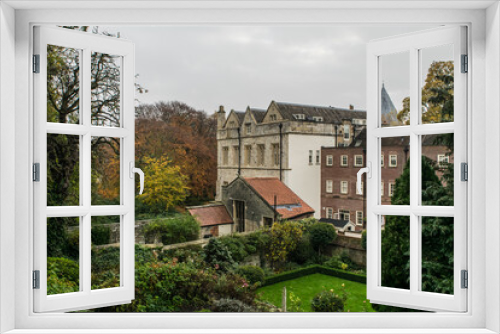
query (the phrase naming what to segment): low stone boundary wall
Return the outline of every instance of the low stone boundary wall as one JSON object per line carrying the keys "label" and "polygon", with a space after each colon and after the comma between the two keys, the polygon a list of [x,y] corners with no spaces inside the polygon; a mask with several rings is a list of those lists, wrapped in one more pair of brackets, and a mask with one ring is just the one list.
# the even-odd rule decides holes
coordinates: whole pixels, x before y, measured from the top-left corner
{"label": "low stone boundary wall", "polygon": [[338,235],[336,239],[332,244],[328,246],[327,251],[333,255],[339,255],[345,252],[353,262],[361,266],[366,266],[366,250],[362,248],[361,239],[342,236]]}

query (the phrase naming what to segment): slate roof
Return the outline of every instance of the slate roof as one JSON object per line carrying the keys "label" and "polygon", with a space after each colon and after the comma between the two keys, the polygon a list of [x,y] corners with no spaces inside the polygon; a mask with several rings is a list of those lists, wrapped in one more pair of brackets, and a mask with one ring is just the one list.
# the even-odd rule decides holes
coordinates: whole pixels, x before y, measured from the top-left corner
{"label": "slate roof", "polygon": [[253,114],[258,124],[262,122],[267,111],[268,110],[263,109],[253,108],[249,108],[249,109]]}
{"label": "slate roof", "polygon": [[270,206],[274,208],[274,198],[276,195],[276,211],[280,214],[283,219],[289,219],[301,216],[310,213],[314,213],[315,211],[295,193],[277,178],[269,177],[263,177],[261,178],[244,178],[245,182],[259,194]]}
{"label": "slate roof", "polygon": [[317,106],[280,102],[274,102],[283,118],[290,120],[296,120],[294,114],[304,114],[307,120],[311,120],[315,116],[323,117],[323,123],[342,124],[344,119],[366,119],[366,111],[359,110],[355,110],[333,107]]}
{"label": "slate roof", "polygon": [[318,221],[331,224],[333,224],[335,227],[343,229],[349,222],[348,220],[343,220],[327,218],[322,218]]}
{"label": "slate roof", "polygon": [[219,225],[232,224],[234,223],[226,208],[223,204],[218,204],[212,205],[190,207],[187,208],[190,214],[197,219],[202,227]]}
{"label": "slate roof", "polygon": [[245,112],[239,111],[234,111],[234,112],[238,119],[240,125],[243,124],[244,116],[245,116]]}

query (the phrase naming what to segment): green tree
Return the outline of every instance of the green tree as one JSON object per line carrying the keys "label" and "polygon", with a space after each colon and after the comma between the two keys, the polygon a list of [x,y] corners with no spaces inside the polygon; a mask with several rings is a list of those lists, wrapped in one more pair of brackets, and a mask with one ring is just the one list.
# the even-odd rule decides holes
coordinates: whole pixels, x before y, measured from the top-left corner
{"label": "green tree", "polygon": [[290,253],[295,250],[302,237],[304,228],[300,223],[289,221],[285,221],[281,222],[275,222],[269,230],[270,240],[266,254],[266,258],[271,264],[273,269],[280,268],[285,262]]}
{"label": "green tree", "polygon": [[318,253],[320,255],[322,250],[336,239],[337,234],[332,224],[324,223],[317,223],[312,225],[309,229],[309,236],[312,246]]}
{"label": "green tree", "polygon": [[143,194],[138,196],[143,202],[149,206],[151,211],[157,213],[169,210],[186,199],[188,190],[186,177],[180,172],[180,167],[171,165],[169,160],[165,158],[151,158],[147,157],[143,159],[145,163],[144,171],[145,177],[144,190]]}

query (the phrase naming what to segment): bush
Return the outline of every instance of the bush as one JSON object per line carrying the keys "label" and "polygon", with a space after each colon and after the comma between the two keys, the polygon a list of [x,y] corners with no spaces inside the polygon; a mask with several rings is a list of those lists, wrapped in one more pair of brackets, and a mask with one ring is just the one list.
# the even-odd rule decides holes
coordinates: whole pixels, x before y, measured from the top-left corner
{"label": "bush", "polygon": [[257,310],[256,309],[246,304],[239,300],[235,299],[231,299],[227,298],[229,299],[222,299],[214,301],[211,308],[209,309],[213,312],[254,312]]}
{"label": "bush", "polygon": [[234,269],[236,264],[233,258],[231,253],[225,245],[217,238],[211,238],[208,243],[204,250],[204,259],[206,263],[211,265],[217,269],[219,269],[223,271],[227,271],[231,269]]}
{"label": "bush", "polygon": [[341,297],[340,297],[332,291],[323,291],[319,293],[312,299],[311,306],[313,312],[344,312],[344,302]]}
{"label": "bush", "polygon": [[333,225],[326,223],[318,223],[313,225],[309,229],[309,236],[311,244],[314,249],[320,253],[325,247],[336,239],[337,234]]}
{"label": "bush", "polygon": [[200,232],[200,225],[191,215],[185,215],[177,218],[161,219],[155,220],[144,228],[144,231],[146,239],[157,238],[161,238],[163,244],[165,245],[181,243],[198,239]]}
{"label": "bush", "polygon": [[367,248],[367,230],[363,230],[362,233],[361,244],[363,249],[366,250]]}
{"label": "bush", "polygon": [[235,262],[241,262],[250,254],[247,252],[247,248],[244,241],[244,238],[238,235],[228,236],[220,237],[219,239],[222,244],[227,247],[228,251],[230,252],[232,257]]}
{"label": "bush", "polygon": [[243,266],[238,268],[237,273],[245,278],[249,283],[254,284],[256,283],[263,284],[265,280],[265,275],[263,269],[259,267],[250,265],[246,265],[248,266]]}
{"label": "bush", "polygon": [[309,239],[309,235],[307,234],[302,237],[302,238],[295,249],[290,254],[290,260],[299,264],[303,264],[307,262],[316,255]]}
{"label": "bush", "polygon": [[111,231],[109,226],[103,225],[94,225],[91,230],[91,240],[94,245],[100,245],[109,244]]}
{"label": "bush", "polygon": [[79,291],[79,264],[76,262],[66,258],[61,258],[47,257],[47,295],[66,293]]}

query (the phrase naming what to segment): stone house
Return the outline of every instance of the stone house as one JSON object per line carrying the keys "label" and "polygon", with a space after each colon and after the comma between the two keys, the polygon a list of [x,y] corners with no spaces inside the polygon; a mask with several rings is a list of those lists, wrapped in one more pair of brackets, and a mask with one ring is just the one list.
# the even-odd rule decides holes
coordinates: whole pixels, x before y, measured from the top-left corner
{"label": "stone house", "polygon": [[234,223],[232,218],[226,208],[222,203],[214,203],[208,205],[187,207],[188,212],[199,222],[201,227],[200,234],[200,238],[218,237],[231,234],[233,231],[233,227]]}
{"label": "stone house", "polygon": [[217,193],[216,200],[221,200],[223,186],[228,185],[239,176],[247,178],[260,177],[273,177],[279,179],[312,207],[315,211],[316,218],[320,218],[321,206],[320,188],[321,160],[321,146],[339,146],[350,145],[353,139],[366,125],[366,112],[359,110],[330,107],[305,105],[272,101],[267,109],[258,109],[249,107],[243,112],[232,110],[227,117],[223,107],[216,113],[217,123],[218,161]]}
{"label": "stone house", "polygon": [[239,176],[230,183],[222,188],[221,200],[227,209],[235,223],[233,227],[233,232],[244,232],[253,231],[264,226],[271,226],[273,222],[282,219],[297,220],[314,216],[314,210],[303,200],[281,181],[277,178],[270,177],[266,178],[244,178]]}

